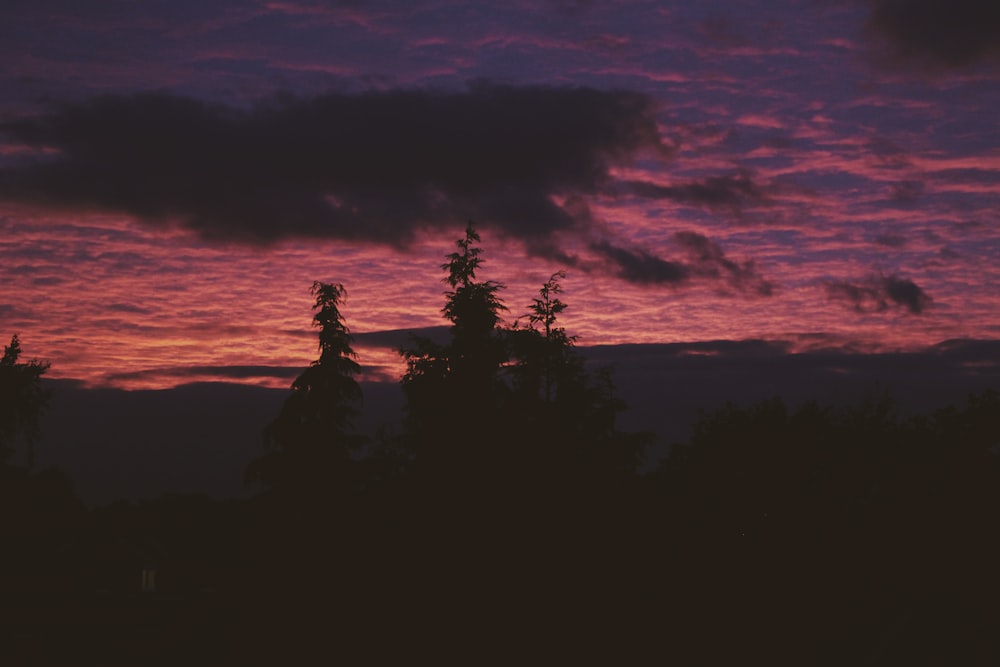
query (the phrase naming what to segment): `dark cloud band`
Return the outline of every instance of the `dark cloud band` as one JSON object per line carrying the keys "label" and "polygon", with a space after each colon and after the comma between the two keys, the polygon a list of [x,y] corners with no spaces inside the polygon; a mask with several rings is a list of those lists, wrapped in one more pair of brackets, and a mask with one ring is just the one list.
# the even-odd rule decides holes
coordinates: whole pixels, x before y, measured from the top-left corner
{"label": "dark cloud band", "polygon": [[462,92],[409,90],[272,99],[245,110],[164,94],[101,97],[87,103],[62,105],[46,116],[25,118],[0,125],[0,130],[14,141],[37,150],[31,157],[0,170],[0,197],[52,206],[87,207],[126,213],[152,225],[180,224],[208,238],[266,244],[289,236],[351,239],[405,247],[416,230],[449,226],[469,218],[524,242],[530,253],[589,268],[561,248],[557,238],[566,234],[585,238],[592,251],[621,278],[637,284],[680,284],[694,278],[725,281],[741,291],[769,295],[771,287],[754,274],[752,264],[737,265],[706,238],[680,234],[675,240],[688,259],[677,262],[607,241],[587,202],[588,196],[629,194],[649,198],[669,197],[692,205],[735,210],[768,198],[747,172],[664,189],[654,185],[617,181],[611,168],[643,158],[666,160],[673,150],[662,142],[651,99],[636,93],[583,88],[513,87],[479,82]]}
{"label": "dark cloud band", "polygon": [[103,97],[86,104],[62,106],[49,116],[9,122],[0,128],[17,142],[59,152],[57,157],[0,171],[0,195],[72,206],[87,205],[125,212],[150,222],[178,222],[208,236],[265,242],[288,236],[325,236],[404,244],[416,227],[440,225],[471,217],[519,236],[540,236],[575,225],[575,217],[552,200],[554,196],[599,192],[609,179],[609,166],[629,160],[644,149],[667,155],[656,128],[653,102],[639,94],[576,88],[514,87],[478,84],[461,93],[401,91],[272,100],[248,110],[214,106],[191,99],[159,94]]}

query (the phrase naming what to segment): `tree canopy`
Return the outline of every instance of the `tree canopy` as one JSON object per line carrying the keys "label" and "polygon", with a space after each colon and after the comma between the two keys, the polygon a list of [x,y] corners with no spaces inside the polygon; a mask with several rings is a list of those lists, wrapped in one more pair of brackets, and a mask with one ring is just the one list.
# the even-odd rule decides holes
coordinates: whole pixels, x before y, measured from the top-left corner
{"label": "tree canopy", "polygon": [[18,436],[24,436],[27,442],[27,463],[30,468],[34,462],[34,444],[39,434],[38,424],[39,418],[50,397],[50,392],[41,386],[41,377],[51,365],[35,360],[24,362],[19,361],[22,352],[19,337],[14,335],[9,346],[4,346],[3,355],[0,359],[0,462],[8,460],[13,452],[13,445]]}
{"label": "tree canopy", "polygon": [[407,362],[407,370],[401,382],[407,401],[407,425],[411,444],[416,451],[417,464],[441,472],[445,467],[475,465],[470,458],[481,458],[498,422],[499,397],[503,390],[500,380],[500,370],[507,360],[506,344],[501,326],[501,313],[507,310],[498,293],[505,287],[496,281],[476,281],[476,272],[483,264],[478,234],[470,222],[462,238],[456,240],[457,249],[440,268],[448,273],[443,280],[451,289],[445,292],[445,304],[441,312],[451,323],[451,340],[443,346],[421,337],[414,337],[413,345],[402,352]]}
{"label": "tree canopy", "polygon": [[558,324],[559,316],[568,307],[561,299],[564,271],[553,272],[528,307],[528,314],[510,326],[504,323],[501,315],[508,310],[500,297],[503,283],[476,279],[483,262],[479,236],[471,222],[442,267],[448,287],[442,314],[451,324],[449,341],[442,345],[417,336],[412,346],[402,352],[408,363],[402,382],[407,401],[407,431],[418,460],[435,471],[450,470],[449,475],[501,476],[508,484],[533,479],[551,484],[557,478],[588,476],[601,469],[611,475],[633,471],[646,438],[641,435],[618,432],[614,421],[624,406],[616,396],[609,370],[592,373],[574,348],[575,337]]}

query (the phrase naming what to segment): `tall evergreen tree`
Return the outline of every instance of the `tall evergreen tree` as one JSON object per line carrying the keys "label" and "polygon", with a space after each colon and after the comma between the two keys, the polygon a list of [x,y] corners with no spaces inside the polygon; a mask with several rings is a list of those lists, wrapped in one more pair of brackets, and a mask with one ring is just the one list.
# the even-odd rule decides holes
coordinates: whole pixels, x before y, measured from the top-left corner
{"label": "tall evergreen tree", "polygon": [[352,337],[339,309],[346,297],[346,289],[340,283],[324,283],[316,281],[310,291],[315,297],[313,325],[318,327],[319,356],[292,384],[292,393],[286,400],[280,413],[265,429],[265,455],[251,464],[247,472],[250,480],[258,480],[273,487],[295,487],[304,490],[334,487],[343,490],[355,483],[351,456],[365,440],[354,432],[354,422],[362,397],[362,391],[354,376],[360,371],[352,345]]}
{"label": "tall evergreen tree", "polygon": [[507,359],[501,327],[501,313],[507,309],[498,295],[504,286],[496,281],[477,281],[475,272],[482,266],[481,249],[476,245],[481,239],[470,221],[463,237],[457,241],[457,248],[440,267],[448,273],[443,280],[451,289],[445,292],[445,305],[441,312],[451,323],[449,344],[440,345],[416,336],[413,347],[402,351],[408,366],[402,382],[407,401],[407,427],[416,450],[417,466],[442,471],[453,466],[480,466],[483,462],[484,450],[498,415],[497,406],[502,387],[498,373]]}

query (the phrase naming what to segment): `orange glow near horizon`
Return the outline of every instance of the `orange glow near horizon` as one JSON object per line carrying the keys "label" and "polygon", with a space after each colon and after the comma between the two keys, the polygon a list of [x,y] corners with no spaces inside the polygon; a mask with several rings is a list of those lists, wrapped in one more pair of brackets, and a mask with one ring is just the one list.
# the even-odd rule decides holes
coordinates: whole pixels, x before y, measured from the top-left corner
{"label": "orange glow near horizon", "polygon": [[[422,235],[408,251],[329,241],[287,241],[269,249],[207,243],[173,229],[151,230],[121,218],[94,215],[75,218],[35,213],[31,222],[14,225],[19,247],[32,249],[20,270],[12,272],[4,330],[20,334],[27,355],[52,362],[48,377],[130,389],[158,389],[194,381],[228,381],[282,388],[317,355],[309,288],[314,280],[343,282],[349,297],[341,309],[354,335],[446,325],[440,314],[445,288],[439,266],[462,230]],[[818,334],[826,341],[847,341],[861,349],[875,351],[918,349],[955,337],[986,338],[998,335],[996,302],[985,294],[966,298],[960,312],[946,291],[936,290],[934,318],[916,318],[903,313],[854,313],[826,302],[820,282],[795,276],[795,253],[757,243],[755,255],[762,271],[780,286],[771,298],[738,298],[715,283],[641,288],[611,277],[569,267],[562,298],[569,305],[560,322],[584,346],[629,343],[670,343],[757,338],[791,341],[793,351]],[[508,324],[525,313],[539,286],[560,266],[548,260],[525,258],[518,244],[482,230],[484,266],[479,277],[503,282]],[[396,350],[359,341],[355,344],[367,379],[394,381],[404,371],[404,363]],[[832,256],[826,269],[821,258],[813,260],[813,274],[854,275],[864,271]],[[724,249],[737,261],[741,256],[739,234]],[[626,212],[631,227],[644,230],[642,216]],[[650,227],[651,243],[663,243],[663,234]],[[959,289],[963,274],[951,273]]]}

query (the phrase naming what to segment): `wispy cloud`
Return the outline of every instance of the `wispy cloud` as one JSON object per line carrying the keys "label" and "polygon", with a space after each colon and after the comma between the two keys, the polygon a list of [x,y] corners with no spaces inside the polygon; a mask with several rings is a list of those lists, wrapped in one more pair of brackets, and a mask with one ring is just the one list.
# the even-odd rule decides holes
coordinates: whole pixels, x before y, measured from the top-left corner
{"label": "wispy cloud", "polygon": [[673,234],[672,241],[683,253],[683,259],[672,261],[662,259],[641,249],[623,247],[607,241],[591,243],[591,249],[611,262],[619,276],[630,282],[641,284],[653,284],[678,285],[697,279],[709,282],[719,282],[741,294],[766,297],[773,295],[774,284],[760,276],[753,260],[735,261],[728,258],[718,243],[699,233],[691,231],[680,231]]}
{"label": "wispy cloud", "polygon": [[664,284],[677,285],[686,281],[691,277],[689,268],[680,263],[661,259],[641,249],[629,249],[603,240],[591,243],[591,249],[611,261],[615,267],[618,275],[629,282],[646,285],[653,284]]}
{"label": "wispy cloud", "polygon": [[739,217],[746,208],[771,205],[773,196],[779,189],[775,184],[763,183],[750,169],[742,169],[734,173],[667,185],[638,181],[632,181],[622,184],[628,191],[641,197],[653,199],[662,198],[696,206],[701,206],[714,211],[723,211]]}
{"label": "wispy cloud", "polygon": [[183,366],[114,373],[107,374],[106,380],[112,383],[120,383],[125,384],[139,380],[164,379],[199,379],[210,378],[236,380],[243,380],[253,378],[276,378],[289,381],[302,372],[303,368],[264,366]]}
{"label": "wispy cloud", "polygon": [[902,307],[912,314],[918,315],[924,312],[933,300],[921,287],[911,280],[892,274],[888,276],[880,273],[871,275],[861,281],[832,281],[825,284],[827,295],[830,299],[845,301],[852,306],[854,310],[860,313],[873,312],[885,312],[892,306]]}
{"label": "wispy cloud", "polygon": [[727,258],[718,244],[700,233],[688,231],[675,233],[674,239],[687,253],[692,271],[700,275],[715,278],[720,278],[730,287],[741,293],[762,296],[772,296],[775,286],[759,274],[753,260],[738,262]]}

